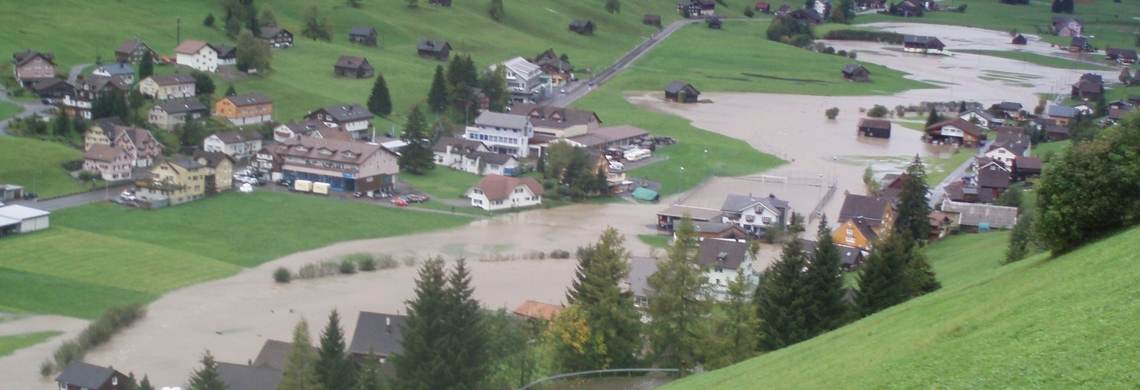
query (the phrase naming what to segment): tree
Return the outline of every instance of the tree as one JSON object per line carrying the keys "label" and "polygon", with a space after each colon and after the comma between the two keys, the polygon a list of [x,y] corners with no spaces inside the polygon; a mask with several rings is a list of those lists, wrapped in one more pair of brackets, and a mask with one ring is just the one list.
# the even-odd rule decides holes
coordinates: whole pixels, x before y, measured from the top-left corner
{"label": "tree", "polygon": [[1062,12],[1071,14],[1074,13],[1074,0],[1062,0],[1061,3],[1061,8]]}
{"label": "tree", "polygon": [[1132,75],[1129,68],[1123,67],[1121,72],[1118,78],[1122,84],[1129,85],[1132,79]]}
{"label": "tree", "polygon": [[404,0],[407,5],[407,7],[412,8],[418,7],[418,0]]}
{"label": "tree", "polygon": [[130,90],[127,95],[127,102],[133,115],[138,121],[141,124],[145,125],[146,121],[145,115],[140,116],[139,111],[144,105],[146,101],[145,98],[139,89],[136,87]]}
{"label": "tree", "polygon": [[277,19],[275,13],[272,9],[268,3],[262,5],[260,12],[257,17],[258,24],[262,27],[277,27],[278,25]]}
{"label": "tree", "polygon": [[686,215],[678,224],[673,245],[668,248],[666,261],[659,262],[657,271],[646,280],[652,290],[649,294],[648,314],[651,320],[648,326],[648,339],[656,359],[662,366],[679,368],[683,374],[698,363],[694,360],[699,356],[700,345],[705,339],[707,317],[710,311],[707,281],[703,274],[705,270],[699,263],[699,250],[696,231],[690,218]]}
{"label": "tree", "polygon": [[407,314],[404,324],[400,325],[403,352],[394,356],[393,361],[397,374],[393,382],[393,388],[423,390],[442,389],[451,388],[446,373],[448,368],[443,354],[446,347],[444,340],[449,329],[449,325],[446,321],[448,308],[445,291],[446,278],[442,259],[437,257],[424,262],[418,271],[415,288],[415,297],[407,303]]}
{"label": "tree", "polygon": [[491,314],[483,316],[487,337],[488,371],[487,388],[496,389],[519,388],[538,378],[538,356],[539,350],[546,347],[540,343],[534,343],[530,341],[539,339],[546,327],[545,321],[520,321],[503,307]]}
{"label": "tree", "polygon": [[744,268],[738,268],[736,278],[728,280],[726,299],[715,304],[720,314],[713,317],[712,336],[707,344],[707,350],[705,354],[709,368],[715,369],[728,366],[752,357],[756,355],[758,345],[762,335],[757,331],[763,323],[758,317],[752,301],[753,289],[748,275],[744,274]]}
{"label": "tree", "polygon": [[190,120],[183,123],[180,127],[176,127],[175,132],[181,144],[184,151],[191,151],[201,145],[207,135],[204,127],[201,121]]}
{"label": "tree", "polygon": [[932,107],[930,111],[929,115],[926,121],[926,127],[929,127],[936,123],[940,122],[944,119],[938,113],[936,109]]}
{"label": "tree", "polygon": [[808,338],[805,321],[804,278],[802,270],[809,264],[799,239],[787,240],[783,246],[780,259],[770,266],[762,277],[755,294],[755,300],[758,317],[763,321],[758,332],[764,336],[760,348],[770,351],[780,349]]}
{"label": "tree", "polygon": [[150,383],[148,376],[144,374],[144,376],[142,380],[139,385],[138,390],[155,390],[154,386]]}
{"label": "tree", "polygon": [[352,390],[356,381],[356,369],[355,364],[347,355],[343,332],[337,311],[334,309],[329,316],[329,320],[321,336],[318,354],[314,367],[318,381],[322,385],[324,390]]}
{"label": "tree", "polygon": [[442,65],[437,65],[436,69],[429,92],[427,102],[430,110],[435,113],[441,112],[447,107],[448,95],[448,89],[447,84],[444,78],[444,70]]}
{"label": "tree", "polygon": [[211,28],[215,28],[216,26],[216,20],[215,16],[211,13],[210,12],[206,18],[205,18],[203,22],[203,26]]}
{"label": "tree", "polygon": [[478,389],[483,387],[488,373],[487,335],[479,302],[472,297],[474,289],[470,286],[471,278],[464,259],[460,258],[448,276],[448,283],[444,290],[448,320],[449,331],[445,338],[450,349],[445,352],[445,356],[451,359],[446,363],[451,371],[449,381],[451,388],[464,389]]}
{"label": "tree", "polygon": [[399,166],[403,170],[415,175],[421,175],[435,168],[434,156],[427,142],[426,121],[418,105],[413,107],[401,134],[401,138],[408,143],[403,149],[398,159]]}
{"label": "tree", "polygon": [[963,113],[967,111],[966,101],[964,100],[963,99],[960,103],[958,110],[958,113]]}
{"label": "tree", "polygon": [[199,95],[212,95],[215,91],[215,84],[209,74],[196,70],[191,72],[191,76],[195,79],[196,90]]}
{"label": "tree", "polygon": [[621,11],[621,5],[620,0],[606,0],[605,5],[605,10],[612,14],[618,13],[619,15]]}
{"label": "tree", "polygon": [[237,39],[237,68],[242,71],[257,70],[265,70],[270,68],[270,63],[272,59],[272,51],[269,42],[256,38],[250,30],[242,30]]}
{"label": "tree", "polygon": [[848,24],[849,22],[846,17],[846,13],[843,11],[842,7],[832,7],[830,11],[830,18],[832,22],[842,24]]}
{"label": "tree", "polygon": [[506,72],[505,67],[500,66],[492,70],[484,71],[479,80],[480,87],[487,96],[488,100],[488,110],[495,112],[505,112],[510,100],[510,96],[506,88]]}
{"label": "tree", "polygon": [[363,366],[358,375],[357,385],[354,390],[380,390],[384,389],[383,383],[381,377],[382,374],[379,365],[375,362],[378,360],[373,357],[368,362],[363,364]]}
{"label": "tree", "polygon": [[347,0],[348,5],[353,8],[360,8],[362,5],[362,1],[360,0]]}
{"label": "tree", "polygon": [[[1108,106],[1107,101],[1104,94],[1099,94],[1095,100],[1095,108],[1094,117],[1100,118],[1108,115]],[[1127,68],[1124,69],[1127,70]]]}
{"label": "tree", "polygon": [[72,126],[71,121],[66,111],[61,111],[57,118],[53,122],[52,131],[53,135],[57,137],[62,138],[66,137],[72,130]]}
{"label": "tree", "polygon": [[843,10],[845,19],[848,24],[855,18],[857,14],[856,14],[853,0],[840,0],[839,4],[839,8]]}
{"label": "tree", "polygon": [[831,229],[830,230],[825,214],[820,220],[816,238],[817,244],[803,277],[805,307],[804,326],[809,338],[837,328],[843,324],[847,315],[847,307],[844,301],[843,271],[839,249],[833,241]]}
{"label": "tree", "polygon": [[579,262],[572,284],[567,293],[567,303],[579,306],[600,345],[600,354],[582,362],[583,366],[565,367],[574,371],[613,368],[628,368],[637,366],[636,356],[641,349],[640,328],[640,316],[633,304],[632,292],[623,291],[621,285],[630,273],[629,263],[630,254],[622,245],[625,239],[612,227],[603,231],[597,243],[579,249],[578,258]]}
{"label": "tree", "polygon": [[149,77],[153,75],[154,63],[154,59],[150,50],[144,52],[139,65],[139,81]]}
{"label": "tree", "polygon": [[876,244],[875,249],[867,258],[858,277],[858,291],[855,298],[855,302],[859,309],[862,316],[867,316],[902,302],[908,299],[909,286],[904,270],[906,266],[909,249],[907,244],[908,238],[892,231],[887,237]]}
{"label": "tree", "polygon": [[751,18],[755,16],[755,12],[751,6],[745,5],[743,13],[746,17]]}
{"label": "tree", "polygon": [[313,4],[302,13],[302,36],[315,40],[322,40],[328,42],[332,41],[332,32],[333,26],[331,20],[321,12],[319,5]]}
{"label": "tree", "polygon": [[279,390],[324,390],[318,380],[316,370],[314,365],[317,357],[313,350],[307,321],[302,317],[294,328],[292,342],[289,353],[280,382]]}
{"label": "tree", "polygon": [[874,118],[882,118],[888,115],[890,111],[887,107],[880,105],[874,105],[871,109],[867,111],[867,115]]}
{"label": "tree", "polygon": [[128,121],[130,116],[130,108],[125,96],[121,93],[114,92],[105,94],[110,97],[112,110],[112,115],[118,117],[124,121]]}
{"label": "tree", "polygon": [[491,18],[496,21],[500,21],[505,15],[505,12],[502,0],[490,0],[488,11]]}
{"label": "tree", "polygon": [[1024,213],[1018,219],[1011,234],[1009,245],[1006,252],[1006,263],[1012,263],[1023,259],[1035,253],[1037,248],[1035,236],[1033,230],[1033,223],[1035,219],[1033,213]]}
{"label": "tree", "polygon": [[1023,197],[1020,184],[1013,184],[997,198],[997,204],[1003,206],[1016,207],[1020,209],[1022,207]]}
{"label": "tree", "polygon": [[383,74],[377,71],[374,85],[367,101],[368,110],[374,114],[382,117],[386,117],[392,113],[392,104],[388,88]]}
{"label": "tree", "polygon": [[217,364],[214,358],[207,349],[201,359],[202,367],[193,372],[188,381],[188,390],[226,390],[227,386],[220,378],[217,369]]}
{"label": "tree", "polygon": [[911,244],[907,249],[907,263],[904,272],[904,276],[907,282],[907,299],[912,298],[936,291],[941,288],[941,284],[937,280],[936,275],[923,250],[916,244]]}
{"label": "tree", "polygon": [[1051,12],[1054,13],[1061,13],[1062,11],[1061,0],[1053,0],[1052,4],[1051,5]]}
{"label": "tree", "polygon": [[227,89],[224,94],[224,96],[230,97],[231,96],[236,96],[237,92],[233,84],[229,84]]}
{"label": "tree", "polygon": [[542,174],[544,179],[547,179],[545,168],[545,154],[540,153],[537,158],[536,167],[536,171]]}
{"label": "tree", "polygon": [[916,242],[925,242],[928,238],[930,232],[929,217],[931,210],[927,197],[928,193],[926,182],[926,174],[920,158],[916,155],[913,161],[906,169],[906,177],[903,182],[903,187],[899,194],[894,225],[894,230],[900,234],[908,237]]}
{"label": "tree", "polygon": [[241,30],[241,22],[235,17],[231,16],[226,18],[224,26],[224,29],[226,36],[232,39],[236,39],[239,34]]}
{"label": "tree", "polygon": [[837,107],[833,107],[826,110],[825,114],[827,118],[832,120],[836,119],[836,118],[840,112],[840,111]]}
{"label": "tree", "polygon": [[587,313],[578,305],[571,304],[563,308],[548,326],[544,335],[545,343],[550,347],[551,359],[561,372],[574,372],[594,369],[596,362],[605,360],[607,352],[601,335],[591,326]]}

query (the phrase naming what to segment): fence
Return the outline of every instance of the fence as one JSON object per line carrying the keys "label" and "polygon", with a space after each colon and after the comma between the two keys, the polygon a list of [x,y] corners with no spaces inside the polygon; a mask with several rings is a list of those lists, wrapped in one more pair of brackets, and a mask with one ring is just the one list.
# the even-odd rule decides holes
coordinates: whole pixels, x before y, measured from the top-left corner
{"label": "fence", "polygon": [[586,371],[576,372],[557,375],[540,379],[519,388],[518,390],[526,390],[547,382],[580,377],[588,377],[593,376],[597,377],[612,376],[619,376],[623,375],[631,377],[635,374],[663,373],[673,375],[680,371],[677,369],[653,368],[645,368],[641,369],[613,369]]}

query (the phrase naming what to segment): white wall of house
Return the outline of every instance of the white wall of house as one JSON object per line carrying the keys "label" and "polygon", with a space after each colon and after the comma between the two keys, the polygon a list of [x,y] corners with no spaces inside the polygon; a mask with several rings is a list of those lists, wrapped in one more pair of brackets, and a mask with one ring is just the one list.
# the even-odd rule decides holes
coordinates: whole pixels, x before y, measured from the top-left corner
{"label": "white wall of house", "polygon": [[110,162],[91,159],[85,159],[84,164],[84,170],[94,172],[98,172],[103,180],[108,181],[114,181],[130,179],[132,175],[132,162],[130,158],[127,154],[123,153],[116,157],[115,160]]}
{"label": "white wall of house", "polygon": [[511,193],[507,199],[490,201],[482,191],[476,188],[470,189],[466,194],[471,200],[473,207],[477,207],[491,211],[509,209],[513,207],[519,208],[540,205],[543,196],[536,195],[525,185],[518,185]]}
{"label": "white wall of house", "polygon": [[466,156],[461,156],[461,161],[458,169],[474,174],[483,176],[493,174],[507,176],[506,171],[509,168],[513,169],[518,167],[517,160],[511,159],[505,164],[497,164],[487,163],[481,173],[479,169],[479,162],[480,158],[474,158]]}
{"label": "white wall of house", "polygon": [[153,99],[164,100],[192,97],[196,95],[196,89],[194,83],[167,85],[163,86],[155,83],[152,79],[148,78],[139,83],[139,89],[142,94]]}
{"label": "white wall of house", "polygon": [[526,158],[529,154],[529,139],[534,136],[533,126],[528,123],[526,129],[512,129],[483,126],[470,126],[466,127],[465,138],[469,140],[481,141],[490,149],[495,152],[509,154],[518,158]]}
{"label": "white wall of house", "polygon": [[992,122],[984,117],[974,112],[967,112],[959,115],[960,118],[970,122],[975,122],[983,127],[989,127],[1002,123],[996,120]]}
{"label": "white wall of house", "polygon": [[1017,155],[1005,147],[1001,147],[987,152],[986,151],[985,156],[993,159],[999,161],[1007,167],[1011,167],[1014,159],[1018,156]]}
{"label": "white wall of house", "polygon": [[768,227],[773,225],[780,226],[781,222],[779,214],[760,205],[757,204],[740,212],[741,215],[739,219],[734,219],[727,216],[722,217],[722,222],[735,224],[747,231],[756,232],[762,232]]}
{"label": "white wall of house", "polygon": [[197,52],[193,54],[177,53],[176,58],[177,63],[200,71],[209,72],[216,72],[218,64],[217,52],[208,45],[202,48]]}
{"label": "white wall of house", "polygon": [[[733,268],[723,268],[713,265],[704,273],[707,277],[707,283],[712,287],[712,291],[715,297],[720,300],[724,300],[727,295],[727,287],[729,282],[736,279],[737,275],[737,269]],[[740,267],[744,269],[744,277],[754,284],[757,282],[757,278],[753,275],[751,265],[752,261],[750,256],[746,256]]]}
{"label": "white wall of house", "polygon": [[209,152],[222,152],[236,159],[240,159],[252,156],[262,148],[261,140],[251,140],[237,143],[227,144],[215,135],[211,135],[203,141],[203,150]]}

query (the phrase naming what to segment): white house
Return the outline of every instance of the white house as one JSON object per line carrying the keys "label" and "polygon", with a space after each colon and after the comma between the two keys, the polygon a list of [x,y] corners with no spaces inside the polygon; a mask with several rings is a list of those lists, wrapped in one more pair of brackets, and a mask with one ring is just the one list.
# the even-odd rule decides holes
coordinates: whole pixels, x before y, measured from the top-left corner
{"label": "white house", "polygon": [[135,71],[129,64],[121,63],[115,64],[108,64],[100,66],[93,70],[92,74],[101,76],[110,77],[118,76],[123,78],[128,84],[133,84],[135,81]]}
{"label": "white house", "polygon": [[195,80],[190,74],[174,73],[175,74],[154,75],[142,80],[139,84],[139,89],[146,97],[159,100],[163,100],[194,97],[196,94],[196,85]]}
{"label": "white house", "polygon": [[529,141],[534,135],[533,125],[528,117],[518,115],[499,113],[487,111],[480,114],[473,126],[466,127],[465,138],[469,140],[481,141],[493,152],[512,155],[519,158],[526,158],[529,154]]}
{"label": "white house", "polygon": [[540,205],[545,192],[541,184],[532,177],[520,178],[498,175],[488,175],[466,192],[465,196],[471,199],[472,206],[491,211]]}
{"label": "white house", "polygon": [[459,169],[466,155],[473,152],[488,152],[490,151],[483,142],[458,138],[445,136],[440,138],[432,147],[435,163],[455,169]]}
{"label": "white house", "polygon": [[11,234],[26,233],[49,228],[49,218],[50,212],[40,210],[20,205],[9,205],[0,207],[0,237]]}
{"label": "white house", "polygon": [[262,136],[257,131],[251,130],[239,130],[213,134],[203,140],[203,150],[207,152],[221,152],[235,159],[240,159],[250,157],[257,153],[262,147]]}
{"label": "white house", "polygon": [[996,118],[987,112],[979,109],[972,109],[959,114],[958,117],[972,123],[976,123],[981,126],[987,128],[1003,124],[1004,121]]}
{"label": "white house", "polygon": [[216,49],[209,44],[205,42],[193,40],[187,40],[175,47],[176,59],[177,64],[186,66],[200,71],[209,72],[216,72],[218,65],[218,53]]}
{"label": "white house", "polygon": [[723,300],[727,292],[727,286],[729,282],[736,279],[738,269],[743,269],[743,276],[753,283],[757,282],[757,274],[753,272],[751,265],[753,261],[748,242],[725,239],[708,238],[700,242],[700,264],[707,268],[706,277],[715,298]]}
{"label": "white house", "polygon": [[817,13],[825,18],[830,17],[830,12],[832,5],[829,1],[825,0],[816,0],[813,8]]}
{"label": "white house", "polygon": [[503,62],[500,64],[494,64],[489,67],[493,72],[500,65],[505,68],[505,76],[507,84],[507,90],[511,93],[515,100],[524,101],[528,99],[534,91],[540,87],[541,83],[542,70],[539,66],[531,62],[520,56]]}
{"label": "white house", "polygon": [[787,201],[780,200],[773,195],[758,198],[750,196],[729,194],[720,209],[723,213],[722,222],[736,224],[746,231],[756,234],[762,234],[767,227],[772,226],[783,228],[790,224],[792,211]]}
{"label": "white house", "polygon": [[325,126],[339,128],[351,134],[354,139],[359,140],[365,139],[369,137],[368,131],[371,127],[371,120],[376,117],[363,106],[359,104],[346,104],[340,105],[324,107],[310,113],[303,118],[307,121],[317,121],[322,122]]}

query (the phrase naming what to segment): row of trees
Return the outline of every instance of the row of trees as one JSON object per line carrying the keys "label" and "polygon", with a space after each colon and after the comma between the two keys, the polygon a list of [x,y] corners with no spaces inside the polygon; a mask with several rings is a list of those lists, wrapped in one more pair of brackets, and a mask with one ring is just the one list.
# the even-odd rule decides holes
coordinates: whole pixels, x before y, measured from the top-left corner
{"label": "row of trees", "polygon": [[475,88],[481,89],[486,95],[489,101],[488,110],[495,112],[504,112],[510,97],[506,89],[506,76],[504,67],[498,65],[495,70],[487,70],[480,73],[470,55],[461,56],[457,53],[447,65],[446,69],[441,65],[437,66],[427,98],[428,107],[433,113],[450,115],[457,123],[461,117],[465,124],[473,119],[470,114],[471,105],[475,105],[478,109],[478,100],[474,93]]}
{"label": "row of trees", "polygon": [[779,16],[771,21],[769,26],[766,31],[766,35],[769,40],[791,45],[798,47],[806,47],[811,44],[815,36],[812,27],[803,21],[786,16]]}
{"label": "row of trees", "polygon": [[609,189],[604,170],[596,169],[597,160],[592,158],[586,149],[576,147],[566,142],[553,142],[539,158],[535,168],[542,173],[547,186],[552,190],[555,186],[559,195],[577,199],[589,196],[606,195]]}
{"label": "row of trees", "polygon": [[1074,0],[1053,0],[1051,7],[1051,13],[1065,13],[1072,14],[1074,11]]}

